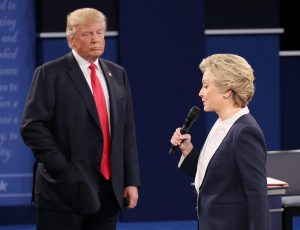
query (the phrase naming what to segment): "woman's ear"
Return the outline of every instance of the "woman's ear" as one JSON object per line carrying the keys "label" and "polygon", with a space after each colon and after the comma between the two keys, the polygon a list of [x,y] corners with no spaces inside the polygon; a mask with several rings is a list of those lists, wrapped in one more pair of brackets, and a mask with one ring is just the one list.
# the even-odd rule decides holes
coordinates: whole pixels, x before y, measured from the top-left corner
{"label": "woman's ear", "polygon": [[228,99],[232,94],[233,91],[230,89],[226,91],[223,96],[224,99]]}

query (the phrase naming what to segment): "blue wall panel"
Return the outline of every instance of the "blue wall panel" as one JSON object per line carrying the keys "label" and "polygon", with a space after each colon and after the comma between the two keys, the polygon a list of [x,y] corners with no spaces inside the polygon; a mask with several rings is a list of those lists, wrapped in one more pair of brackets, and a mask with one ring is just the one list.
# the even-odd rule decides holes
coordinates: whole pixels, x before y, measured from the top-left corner
{"label": "blue wall panel", "polygon": [[291,57],[281,57],[281,78],[282,100],[281,99],[282,107],[282,149],[300,149],[300,108],[300,98],[299,94],[300,76],[299,72],[300,60],[300,56],[295,56]]}
{"label": "blue wall panel", "polygon": [[[29,84],[31,80],[32,72],[35,66],[35,29],[34,6],[33,1],[10,0],[10,1],[0,1],[0,206],[19,205],[30,204],[31,199],[32,167],[33,157],[29,150],[25,146],[19,134],[19,125],[21,118]],[[1,211],[0,216],[3,217]]]}
{"label": "blue wall panel", "polygon": [[[235,35],[219,36],[207,36],[205,40],[206,44],[206,51],[207,55],[214,53],[235,53],[242,56],[247,59],[254,69],[254,73],[256,78],[255,82],[256,90],[254,97],[249,105],[250,112],[254,115],[258,122],[261,126],[265,134],[268,150],[277,150],[281,148],[281,138],[280,95],[280,76],[279,39],[278,35]],[[208,114],[207,119],[207,125],[210,127],[215,117]]]}
{"label": "blue wall panel", "polygon": [[[140,220],[196,219],[195,207],[196,197],[190,184],[194,180],[178,169],[179,152],[169,157],[170,139],[175,129],[182,125],[188,112],[193,105],[197,105],[202,108],[198,94],[201,84],[201,75],[198,66],[203,57],[204,50],[203,41],[203,1],[196,0],[186,1],[175,0],[171,1],[144,1],[134,0],[129,4],[125,1],[120,1],[120,63],[127,69],[132,87],[135,110],[138,143],[142,180],[142,185],[139,204],[136,209],[123,213],[122,221]],[[195,144],[200,147],[205,131],[201,125],[202,114],[192,129]]]}

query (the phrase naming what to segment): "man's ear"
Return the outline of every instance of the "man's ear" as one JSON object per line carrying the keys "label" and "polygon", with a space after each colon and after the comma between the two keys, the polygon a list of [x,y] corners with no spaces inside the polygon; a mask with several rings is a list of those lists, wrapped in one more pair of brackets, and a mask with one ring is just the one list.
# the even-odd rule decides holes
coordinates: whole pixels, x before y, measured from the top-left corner
{"label": "man's ear", "polygon": [[67,36],[68,43],[72,46],[72,48],[76,47],[74,40],[74,36],[70,35],[71,36]]}

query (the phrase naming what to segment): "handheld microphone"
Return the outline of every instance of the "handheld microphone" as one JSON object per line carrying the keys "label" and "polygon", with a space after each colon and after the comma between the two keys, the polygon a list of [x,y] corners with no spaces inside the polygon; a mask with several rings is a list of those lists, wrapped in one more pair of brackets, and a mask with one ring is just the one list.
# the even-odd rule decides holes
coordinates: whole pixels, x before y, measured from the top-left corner
{"label": "handheld microphone", "polygon": [[[189,131],[191,127],[198,117],[199,115],[200,110],[197,106],[193,106],[190,110],[187,116],[183,125],[180,130],[181,134],[187,134]],[[174,153],[178,150],[179,146],[178,145],[176,146],[172,145],[169,151],[169,154],[173,154]]]}

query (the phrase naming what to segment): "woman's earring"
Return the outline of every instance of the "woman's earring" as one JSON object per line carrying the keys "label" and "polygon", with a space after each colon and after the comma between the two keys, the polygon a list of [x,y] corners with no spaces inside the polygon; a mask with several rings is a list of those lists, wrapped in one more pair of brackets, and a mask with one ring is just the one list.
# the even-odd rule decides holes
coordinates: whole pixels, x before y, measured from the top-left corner
{"label": "woman's earring", "polygon": [[228,98],[224,95],[223,94],[223,99],[227,99]]}

